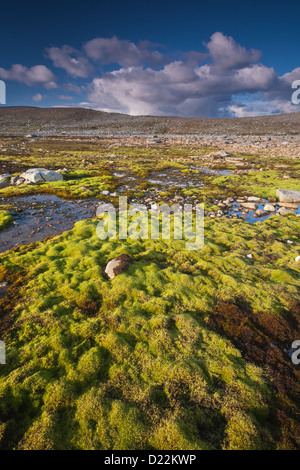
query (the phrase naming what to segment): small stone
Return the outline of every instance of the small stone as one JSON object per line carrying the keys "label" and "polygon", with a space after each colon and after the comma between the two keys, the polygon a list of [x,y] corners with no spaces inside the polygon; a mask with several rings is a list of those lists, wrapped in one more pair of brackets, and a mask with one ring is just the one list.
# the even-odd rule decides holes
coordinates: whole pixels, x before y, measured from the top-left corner
{"label": "small stone", "polygon": [[262,202],[261,198],[252,196],[250,197],[248,197],[247,200],[249,202],[254,202],[258,203]]}
{"label": "small stone", "polygon": [[257,209],[259,210],[256,210],[255,214],[259,217],[261,217],[268,214],[267,213],[265,210]]}
{"label": "small stone", "polygon": [[15,176],[11,178],[11,184],[14,185],[16,184],[19,178],[19,176]]}
{"label": "small stone", "polygon": [[10,180],[11,176],[10,174],[4,174],[0,175],[0,181],[5,180],[7,182]]}
{"label": "small stone", "polygon": [[264,210],[268,212],[275,212],[276,210],[275,206],[271,204],[267,204],[264,206]]}
{"label": "small stone", "polygon": [[133,260],[130,256],[126,254],[121,254],[123,255],[119,255],[117,258],[109,259],[104,271],[107,276],[111,279],[128,269],[128,268],[133,261]]}
{"label": "small stone", "polygon": [[284,207],[280,207],[277,212],[277,214],[281,215],[285,215],[291,212],[292,212],[292,210]]}
{"label": "small stone", "polygon": [[258,204],[253,202],[245,202],[247,203],[243,202],[245,203],[241,203],[242,207],[243,207],[250,210],[256,210],[258,206]]}

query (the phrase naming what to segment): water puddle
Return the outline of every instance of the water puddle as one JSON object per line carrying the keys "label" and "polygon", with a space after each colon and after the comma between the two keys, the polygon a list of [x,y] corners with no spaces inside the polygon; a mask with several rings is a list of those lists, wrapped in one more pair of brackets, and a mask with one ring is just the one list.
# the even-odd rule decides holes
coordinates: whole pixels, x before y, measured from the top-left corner
{"label": "water puddle", "polygon": [[[258,216],[255,214],[256,210],[264,210],[264,208],[265,204],[269,204],[267,200],[262,200],[265,202],[259,203],[257,209],[255,210],[249,210],[247,214],[243,214],[241,213],[245,212],[245,208],[242,207],[242,205],[236,202],[232,203],[232,206],[228,212],[228,215],[232,216],[232,215],[236,214],[238,218],[241,218],[248,222],[253,223],[257,223],[255,222],[261,221],[261,222],[276,214],[276,213],[280,208],[280,206],[274,203],[275,204],[273,204],[276,210],[275,212],[270,212],[265,215],[261,216]],[[300,213],[300,205],[298,205],[298,209],[292,211],[295,213],[298,214]]]}
{"label": "water puddle", "polygon": [[54,196],[39,195],[24,197],[0,198],[0,204],[13,206],[15,210],[11,210],[14,217],[14,222],[9,228],[4,231],[0,232],[0,253],[19,245],[43,240],[45,238],[50,236],[57,235],[72,228],[75,222],[94,217],[96,213],[96,209],[99,201],[93,200],[77,201],[64,200]]}
{"label": "water puddle", "polygon": [[216,176],[229,175],[233,174],[234,173],[230,170],[225,169],[223,170],[219,170],[213,169],[206,167],[191,166],[189,168],[193,170],[197,170],[200,172],[210,175]]}
{"label": "water puddle", "polygon": [[186,174],[177,169],[172,169],[168,173],[152,172],[150,176],[147,180],[149,183],[167,188],[175,187],[180,188],[188,188],[192,186],[195,187],[203,187],[204,185],[197,175]]}
{"label": "water puddle", "polygon": [[[12,206],[11,212],[13,213],[14,221],[10,227],[0,233],[0,253],[23,244],[40,241],[50,236],[57,235],[65,231],[70,230],[77,221],[83,220],[95,217],[99,201],[95,199],[83,200],[63,200],[56,196],[38,195],[33,196],[4,198],[0,198],[0,205]],[[276,212],[271,212],[258,218],[254,210],[250,210],[246,211],[240,203],[232,202],[232,206],[227,208],[222,216],[233,218],[241,218],[250,223],[255,223],[259,221],[263,221],[275,214],[279,210],[280,206],[275,203]],[[264,200],[256,208],[264,211],[264,206],[268,201]],[[187,180],[184,184],[188,187],[196,183]],[[173,184],[181,185],[181,183],[169,180],[169,185]],[[293,211],[297,214],[300,214],[300,205],[298,205],[298,209]],[[166,187],[166,181],[163,186]]]}

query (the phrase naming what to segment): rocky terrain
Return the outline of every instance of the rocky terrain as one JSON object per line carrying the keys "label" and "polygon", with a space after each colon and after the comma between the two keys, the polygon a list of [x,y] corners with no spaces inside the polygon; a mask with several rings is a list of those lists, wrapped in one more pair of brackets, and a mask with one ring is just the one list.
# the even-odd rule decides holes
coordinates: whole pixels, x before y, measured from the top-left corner
{"label": "rocky terrain", "polygon": [[271,134],[283,136],[300,134],[300,113],[259,117],[241,118],[190,118],[146,116],[133,116],[115,113],[109,113],[81,108],[46,108],[24,107],[0,107],[0,132],[10,134],[31,133],[41,135],[59,135],[63,132],[69,135],[93,136],[110,135],[166,134],[213,135],[254,135],[263,136]]}

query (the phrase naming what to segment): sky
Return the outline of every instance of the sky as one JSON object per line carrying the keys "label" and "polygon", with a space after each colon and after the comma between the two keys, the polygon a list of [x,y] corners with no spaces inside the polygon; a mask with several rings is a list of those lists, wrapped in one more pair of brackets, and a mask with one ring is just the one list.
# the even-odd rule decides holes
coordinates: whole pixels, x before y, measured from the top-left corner
{"label": "sky", "polygon": [[74,106],[135,115],[167,115],[191,117],[238,117],[295,112],[300,111],[300,106],[292,103],[292,83],[300,78],[300,1],[278,0],[178,1],[155,0],[144,2],[135,0],[119,1],[87,0],[80,2],[65,0],[46,2],[12,0],[0,5],[1,26],[0,33],[0,79],[6,83],[6,106]]}

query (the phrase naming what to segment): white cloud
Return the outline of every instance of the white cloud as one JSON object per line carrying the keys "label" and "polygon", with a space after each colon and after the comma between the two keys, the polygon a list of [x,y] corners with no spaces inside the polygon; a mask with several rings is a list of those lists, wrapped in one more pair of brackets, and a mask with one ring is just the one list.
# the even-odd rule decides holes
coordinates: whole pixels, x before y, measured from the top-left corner
{"label": "white cloud", "polygon": [[55,76],[52,71],[43,65],[37,65],[30,68],[24,66],[19,64],[14,64],[9,71],[3,68],[0,68],[0,78],[7,80],[13,80],[18,82],[23,83],[29,86],[43,85],[46,89],[52,89],[57,88],[56,80]]}
{"label": "white cloud", "polygon": [[32,99],[34,102],[38,102],[42,101],[43,97],[40,93],[35,94],[32,98]]}
{"label": "white cloud", "polygon": [[[192,60],[174,61],[165,65],[161,69],[137,67],[123,67],[94,79],[89,87],[88,100],[96,108],[107,109],[136,115],[141,114],[196,116],[215,116],[224,114],[239,115],[267,110],[271,113],[295,111],[290,102],[291,92],[291,82],[300,77],[299,68],[280,78],[273,68],[256,62],[260,59],[261,53],[255,50],[248,50],[236,43],[233,38],[225,36],[221,33],[214,33],[207,45],[209,56],[209,61],[203,65],[198,66],[198,61]],[[256,105],[251,108],[250,104],[245,105],[236,103],[234,97],[246,93],[252,95]],[[270,102],[269,106],[263,104]]]}
{"label": "white cloud", "polygon": [[116,63],[123,67],[132,67],[147,64],[153,67],[160,67],[168,60],[164,55],[154,48],[154,46],[148,41],[144,41],[136,44],[127,40],[120,40],[115,36],[111,38],[96,38],[88,42],[84,45],[84,49],[88,57],[94,61],[104,65]]}
{"label": "white cloud", "polygon": [[79,51],[67,45],[65,45],[60,48],[58,47],[52,47],[47,49],[46,52],[48,56],[52,61],[54,66],[63,69],[73,77],[86,78],[90,76],[93,71],[93,66],[86,57],[82,56]]}
{"label": "white cloud", "polygon": [[74,99],[74,97],[67,95],[59,95],[59,99],[61,100],[68,101],[73,101]]}
{"label": "white cloud", "polygon": [[227,36],[220,32],[215,32],[211,37],[210,42],[206,45],[212,59],[219,69],[243,68],[259,61],[261,56],[261,52],[253,49],[249,50],[236,43],[232,37]]}
{"label": "white cloud", "polygon": [[[161,47],[146,41],[135,43],[115,37],[109,38],[95,38],[85,44],[80,51],[67,45],[47,49],[47,55],[52,61],[54,66],[65,70],[74,80],[60,86],[67,93],[58,96],[59,100],[72,101],[69,92],[78,94],[82,102],[78,105],[107,111],[128,113],[133,115],[150,114],[154,115],[217,116],[223,115],[244,116],[259,114],[268,114],[297,111],[291,101],[291,85],[293,81],[300,79],[300,67],[281,76],[277,74],[273,67],[268,67],[260,62],[261,52],[253,49],[249,50],[239,44],[232,38],[216,31],[211,37],[204,51],[175,52],[172,59],[166,54],[160,53]],[[55,74],[42,64],[29,68],[15,63],[10,70],[0,69],[0,78],[15,80],[30,86],[41,85],[49,89],[57,87]],[[103,72],[103,66],[110,66],[111,72]],[[94,80],[90,81],[93,74]]]}
{"label": "white cloud", "polygon": [[231,104],[227,109],[230,113],[236,117],[247,117],[268,115],[286,113],[291,113],[297,111],[296,107],[290,102],[284,102],[280,100],[272,100],[268,101],[260,100],[256,100],[250,103]]}

